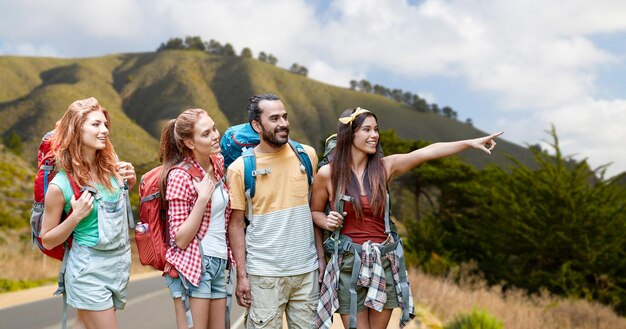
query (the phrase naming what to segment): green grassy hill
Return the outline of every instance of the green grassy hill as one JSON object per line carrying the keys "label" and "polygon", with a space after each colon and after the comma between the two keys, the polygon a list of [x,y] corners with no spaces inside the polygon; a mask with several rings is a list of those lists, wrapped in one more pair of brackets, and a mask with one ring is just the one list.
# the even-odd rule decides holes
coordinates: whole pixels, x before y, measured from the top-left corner
{"label": "green grassy hill", "polygon": [[[338,115],[347,108],[359,106],[370,109],[378,115],[381,130],[394,129],[400,138],[431,141],[446,141],[480,136],[486,133],[466,124],[430,113],[421,113],[401,104],[377,95],[361,93],[323,83],[253,59],[214,55],[198,51],[172,51],[110,55],[96,58],[68,59],[4,56],[0,58],[0,136],[6,140],[13,133],[19,134],[23,143],[22,161],[33,171],[37,146],[43,134],[52,128],[73,100],[95,96],[111,113],[112,140],[120,159],[133,162],[141,173],[155,164],[158,150],[158,138],[163,124],[187,108],[200,107],[208,111],[222,133],[229,125],[247,121],[246,108],[249,96],[264,92],[273,92],[281,97],[287,108],[294,138],[321,150],[321,141],[336,128]],[[500,139],[497,151],[490,157],[473,149],[465,152],[460,156],[479,168],[489,162],[507,166],[509,155],[529,165],[532,157],[526,148]]]}

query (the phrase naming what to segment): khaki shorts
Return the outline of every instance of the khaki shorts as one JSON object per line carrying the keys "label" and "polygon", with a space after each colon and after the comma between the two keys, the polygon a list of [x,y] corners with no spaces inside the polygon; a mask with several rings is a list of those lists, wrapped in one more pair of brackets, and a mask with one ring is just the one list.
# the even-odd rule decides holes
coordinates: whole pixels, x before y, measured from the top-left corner
{"label": "khaki shorts", "polygon": [[287,322],[290,329],[315,328],[315,318],[319,296],[318,269],[301,275],[281,277],[276,277],[249,275],[252,303],[251,307],[246,311],[246,328],[250,329],[265,328],[282,328],[282,313],[286,313]]}
{"label": "khaki shorts", "polygon": [[[340,270],[338,293],[339,301],[339,308],[336,313],[343,314],[350,314],[350,293],[349,288],[354,260],[354,255],[351,253],[346,253],[343,258],[343,264]],[[395,285],[391,268],[391,263],[386,257],[382,257],[382,265],[385,271],[387,300],[383,308],[386,309],[391,309],[399,307]],[[357,313],[366,309],[364,302],[367,295],[367,288],[357,285],[356,289],[357,297]]]}

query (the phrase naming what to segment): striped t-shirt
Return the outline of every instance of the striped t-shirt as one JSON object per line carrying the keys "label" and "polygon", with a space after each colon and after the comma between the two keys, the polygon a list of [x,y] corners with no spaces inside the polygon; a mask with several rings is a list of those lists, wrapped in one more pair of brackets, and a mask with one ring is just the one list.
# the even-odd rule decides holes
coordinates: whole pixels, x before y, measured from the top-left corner
{"label": "striped t-shirt", "polygon": [[[270,169],[272,173],[256,176],[256,192],[252,200],[253,216],[246,231],[246,252],[247,272],[252,275],[273,276],[286,276],[299,275],[318,269],[318,261],[314,238],[313,225],[308,200],[309,189],[306,172],[301,170],[300,161],[289,145],[285,145],[281,150],[275,153],[256,153],[256,170]],[[227,173],[227,180],[231,195],[231,205],[232,209],[245,211],[248,215],[246,198],[244,194],[243,159],[240,157],[229,166]],[[311,160],[314,169],[317,165],[317,157],[314,149],[309,146],[303,145]]]}

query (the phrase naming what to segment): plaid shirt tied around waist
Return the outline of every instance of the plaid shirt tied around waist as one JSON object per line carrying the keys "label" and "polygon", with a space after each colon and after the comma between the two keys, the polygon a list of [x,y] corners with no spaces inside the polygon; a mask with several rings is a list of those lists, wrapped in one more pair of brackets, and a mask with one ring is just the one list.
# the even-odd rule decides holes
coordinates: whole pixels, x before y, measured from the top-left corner
{"label": "plaid shirt tied around waist", "polygon": [[[399,266],[400,260],[395,250],[382,255],[380,250],[383,245],[394,242],[391,236],[383,244],[367,241],[360,246],[362,250],[359,256],[361,259],[361,265],[357,285],[368,288],[366,298],[364,302],[365,306],[380,312],[383,308],[387,300],[386,288],[386,278],[382,262],[382,257],[386,257],[390,262],[399,306],[402,310],[405,306],[402,300],[403,294],[400,284]],[[332,316],[339,307],[338,290],[340,268],[343,266],[343,255],[337,255],[333,254],[326,268],[321,289],[320,298],[317,309],[316,322],[317,327],[327,329],[331,327],[332,323]],[[408,297],[410,318],[414,318],[415,314],[412,295],[410,289],[408,289],[409,299]],[[400,328],[403,328],[408,322],[401,319]]]}
{"label": "plaid shirt tied around waist", "polygon": [[[181,169],[172,169],[167,178],[166,199],[168,203],[168,215],[170,246],[166,254],[167,265],[164,272],[169,272],[171,265],[192,284],[198,286],[202,273],[202,257],[199,244],[208,231],[211,214],[211,208],[212,202],[208,202],[201,224],[196,235],[197,239],[193,239],[185,249],[178,248],[175,243],[176,235],[180,227],[188,217],[192,210],[198,196],[193,185],[191,176]],[[224,174],[224,158],[218,154],[211,157],[215,176],[218,181],[223,180]],[[229,202],[225,211],[226,241],[229,261],[234,264],[228,236],[228,227],[231,211]],[[183,161],[190,163],[206,175],[206,172],[193,158],[189,157]],[[222,182],[224,190],[228,193],[228,187]]]}

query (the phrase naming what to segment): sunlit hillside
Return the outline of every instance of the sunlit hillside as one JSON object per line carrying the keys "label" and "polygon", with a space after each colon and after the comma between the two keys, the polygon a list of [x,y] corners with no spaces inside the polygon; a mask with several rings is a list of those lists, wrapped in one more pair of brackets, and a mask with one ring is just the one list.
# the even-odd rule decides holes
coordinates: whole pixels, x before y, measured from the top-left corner
{"label": "sunlit hillside", "polygon": [[[263,92],[273,92],[281,96],[289,112],[294,137],[319,149],[321,140],[336,128],[336,116],[348,107],[361,106],[372,110],[378,115],[382,129],[395,129],[401,138],[435,141],[460,139],[477,136],[483,133],[470,125],[430,113],[420,113],[404,105],[378,95],[361,93],[319,82],[257,60],[209,54],[205,52],[173,51],[111,55],[97,58],[67,59],[12,57],[0,57],[0,133],[6,139],[13,131],[20,136],[24,144],[22,157],[32,163],[35,154],[34,149],[43,133],[52,128],[72,100],[94,96],[112,113],[112,140],[121,158],[136,163],[139,168],[155,163],[159,133],[163,123],[189,107],[201,107],[208,111],[222,131],[229,125],[246,120],[246,104],[251,95]],[[526,148],[501,140],[498,151],[491,158],[477,152],[465,152],[462,156],[480,167],[487,162],[508,163],[505,157],[509,154],[524,162],[531,158]]]}

